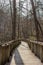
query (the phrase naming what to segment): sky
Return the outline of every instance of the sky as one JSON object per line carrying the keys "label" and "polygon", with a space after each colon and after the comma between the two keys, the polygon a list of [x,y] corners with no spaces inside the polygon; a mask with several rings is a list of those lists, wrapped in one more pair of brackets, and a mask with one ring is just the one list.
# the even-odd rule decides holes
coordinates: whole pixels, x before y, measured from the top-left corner
{"label": "sky", "polygon": [[[4,3],[4,1],[5,1],[5,4],[9,4],[9,0],[0,0],[0,3]],[[31,5],[29,4],[30,0],[28,0],[28,8],[30,10],[31,9]],[[23,7],[26,7],[26,2],[24,3]],[[19,0],[16,0],[16,2],[19,2]],[[40,1],[43,3],[43,0]],[[21,1],[24,1],[24,0],[21,0]],[[24,11],[26,13],[25,10]],[[12,0],[11,0],[12,1]],[[26,1],[27,1],[27,0]],[[38,0],[37,0],[38,1]]]}

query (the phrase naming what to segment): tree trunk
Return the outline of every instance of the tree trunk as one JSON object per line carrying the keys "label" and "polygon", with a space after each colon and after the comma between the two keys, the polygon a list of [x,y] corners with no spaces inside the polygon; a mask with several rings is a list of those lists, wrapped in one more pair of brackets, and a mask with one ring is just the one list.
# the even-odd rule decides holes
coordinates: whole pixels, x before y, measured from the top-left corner
{"label": "tree trunk", "polygon": [[12,35],[12,39],[15,39],[16,35],[16,0],[13,0],[13,17],[12,28],[12,32],[13,30]]}

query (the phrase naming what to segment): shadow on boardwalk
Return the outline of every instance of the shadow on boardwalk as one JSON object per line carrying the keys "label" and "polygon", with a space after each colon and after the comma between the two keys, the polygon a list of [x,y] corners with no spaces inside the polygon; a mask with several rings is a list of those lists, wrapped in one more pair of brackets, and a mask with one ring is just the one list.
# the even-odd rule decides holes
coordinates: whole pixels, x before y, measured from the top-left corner
{"label": "shadow on boardwalk", "polygon": [[23,61],[18,50],[16,49],[14,58],[16,65],[24,65]]}
{"label": "shadow on boardwalk", "polygon": [[[19,49],[15,49],[12,54],[12,56],[10,56],[10,61],[4,65],[23,65],[24,65],[23,61],[18,50]],[[13,64],[12,63],[12,59],[15,63]]]}

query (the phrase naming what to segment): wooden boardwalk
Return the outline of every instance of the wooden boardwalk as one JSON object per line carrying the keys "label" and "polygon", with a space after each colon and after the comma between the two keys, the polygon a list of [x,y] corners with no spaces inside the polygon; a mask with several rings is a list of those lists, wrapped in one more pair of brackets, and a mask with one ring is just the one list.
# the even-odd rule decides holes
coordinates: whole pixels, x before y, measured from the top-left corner
{"label": "wooden boardwalk", "polygon": [[6,65],[43,65],[43,63],[41,63],[40,59],[37,58],[31,51],[28,46],[25,42],[22,42],[20,46],[18,48],[17,47],[13,53],[12,57],[10,62],[5,64]]}

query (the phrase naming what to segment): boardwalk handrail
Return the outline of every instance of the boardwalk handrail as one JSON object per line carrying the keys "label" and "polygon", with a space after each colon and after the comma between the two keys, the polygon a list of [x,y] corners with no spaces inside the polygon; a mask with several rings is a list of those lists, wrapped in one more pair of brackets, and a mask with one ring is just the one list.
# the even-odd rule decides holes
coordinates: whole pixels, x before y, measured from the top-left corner
{"label": "boardwalk handrail", "polygon": [[18,39],[14,40],[13,40],[0,45],[0,65],[1,65],[8,61],[11,54],[13,50],[14,49],[22,42]]}
{"label": "boardwalk handrail", "polygon": [[38,41],[34,41],[30,40],[30,42],[38,44],[43,45],[43,42]]}
{"label": "boardwalk handrail", "polygon": [[9,58],[11,54],[13,49],[15,49],[15,47],[16,47],[22,42],[20,41],[24,41],[27,42],[29,46],[32,51],[33,53],[34,51],[34,54],[40,58],[43,63],[43,42],[34,41],[27,39],[23,39],[19,38],[21,39],[12,40],[3,44],[0,45],[0,65],[4,64],[7,60],[8,61]]}
{"label": "boardwalk handrail", "polygon": [[39,57],[42,62],[43,62],[43,42],[35,41],[30,40],[29,42],[29,46],[33,53],[38,57]]}

